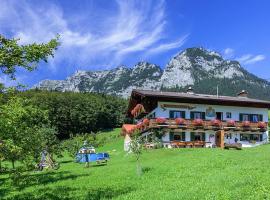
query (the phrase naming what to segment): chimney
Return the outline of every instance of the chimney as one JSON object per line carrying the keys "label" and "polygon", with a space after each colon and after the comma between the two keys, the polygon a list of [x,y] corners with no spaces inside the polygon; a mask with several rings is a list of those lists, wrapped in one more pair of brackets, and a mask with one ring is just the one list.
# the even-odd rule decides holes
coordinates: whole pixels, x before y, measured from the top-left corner
{"label": "chimney", "polygon": [[241,92],[237,94],[237,97],[247,97],[248,93],[246,90],[242,90]]}
{"label": "chimney", "polygon": [[189,94],[194,94],[194,92],[192,88],[193,87],[190,87],[185,91]]}

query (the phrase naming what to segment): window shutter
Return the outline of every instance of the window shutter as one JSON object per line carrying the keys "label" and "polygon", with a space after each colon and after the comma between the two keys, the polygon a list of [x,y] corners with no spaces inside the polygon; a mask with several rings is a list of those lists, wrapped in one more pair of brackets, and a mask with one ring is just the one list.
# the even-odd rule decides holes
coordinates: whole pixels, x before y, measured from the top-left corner
{"label": "window shutter", "polygon": [[205,112],[202,112],[202,118],[204,121],[205,117]]}
{"label": "window shutter", "polygon": [[174,115],[173,111],[170,111],[169,114],[169,118],[174,118],[173,113]]}
{"label": "window shutter", "polygon": [[259,121],[263,121],[263,115],[259,114],[261,115],[258,115]]}
{"label": "window shutter", "polygon": [[190,112],[190,119],[194,119],[194,112]]}
{"label": "window shutter", "polygon": [[169,135],[169,140],[172,141],[173,139],[173,134],[174,136],[173,132],[170,132]]}
{"label": "window shutter", "polygon": [[202,133],[202,141],[205,141],[205,133]]}
{"label": "window shutter", "polygon": [[182,141],[185,141],[185,132],[182,132]]}
{"label": "window shutter", "polygon": [[193,140],[195,139],[194,132],[192,132],[190,133],[191,141],[195,141]]}
{"label": "window shutter", "polygon": [[243,121],[243,114],[241,114],[243,113],[239,114],[239,121]]}
{"label": "window shutter", "polygon": [[181,117],[185,119],[186,118],[185,115],[185,111],[180,112],[183,113],[181,115],[183,116]]}
{"label": "window shutter", "polygon": [[258,135],[260,136],[260,141],[263,141],[263,134]]}

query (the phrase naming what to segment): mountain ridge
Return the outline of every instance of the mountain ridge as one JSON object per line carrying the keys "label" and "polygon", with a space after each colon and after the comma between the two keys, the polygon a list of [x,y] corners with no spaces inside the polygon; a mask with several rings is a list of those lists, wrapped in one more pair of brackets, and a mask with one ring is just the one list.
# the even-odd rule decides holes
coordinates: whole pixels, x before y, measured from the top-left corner
{"label": "mountain ridge", "polygon": [[133,89],[143,89],[169,91],[185,91],[189,86],[193,87],[196,92],[211,94],[215,94],[217,85],[219,86],[221,95],[235,96],[235,94],[243,89],[247,90],[252,98],[270,99],[270,84],[269,82],[254,75],[243,68],[238,61],[230,60],[225,60],[219,53],[201,48],[193,47],[185,50],[174,56],[167,64],[164,69],[157,65],[147,62],[139,62],[131,68],[122,65],[111,70],[87,71],[78,70],[72,75],[63,80],[44,80],[35,85],[34,88],[45,90],[84,92],[95,92],[121,96],[127,98]]}

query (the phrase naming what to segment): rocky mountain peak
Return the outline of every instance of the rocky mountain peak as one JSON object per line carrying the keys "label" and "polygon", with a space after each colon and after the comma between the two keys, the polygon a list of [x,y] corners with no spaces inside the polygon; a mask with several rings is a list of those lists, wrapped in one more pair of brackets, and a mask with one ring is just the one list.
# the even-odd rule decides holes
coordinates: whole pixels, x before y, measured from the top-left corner
{"label": "rocky mountain peak", "polygon": [[187,87],[192,86],[197,92],[206,93],[215,93],[218,84],[223,95],[233,95],[245,88],[249,92],[250,96],[265,98],[270,98],[270,83],[251,74],[241,67],[240,63],[236,61],[225,60],[219,53],[202,48],[195,47],[186,49],[175,56],[170,60],[163,70],[159,66],[145,61],[139,62],[132,68],[127,67],[123,65],[111,70],[93,71],[78,71],[73,75],[64,80],[44,80],[33,87],[48,90],[85,92],[98,92],[117,95],[125,97],[129,96],[132,90],[136,88],[154,90],[162,90],[185,91]]}

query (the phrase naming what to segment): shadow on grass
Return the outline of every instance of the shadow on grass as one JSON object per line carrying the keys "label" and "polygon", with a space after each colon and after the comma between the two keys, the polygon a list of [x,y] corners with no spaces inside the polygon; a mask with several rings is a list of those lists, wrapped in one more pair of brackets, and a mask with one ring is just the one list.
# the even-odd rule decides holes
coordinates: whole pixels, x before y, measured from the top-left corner
{"label": "shadow on grass", "polygon": [[59,172],[55,171],[53,172],[41,173],[37,173],[29,175],[30,174],[22,175],[22,176],[18,182],[19,183],[13,186],[16,186],[19,190],[23,190],[22,189],[36,185],[45,185],[49,183],[54,183],[60,181],[71,179],[75,179],[79,177],[86,176],[87,176],[87,174],[83,175],[73,175],[68,172],[69,171],[65,171]]}
{"label": "shadow on grass", "polygon": [[88,168],[96,167],[100,167],[107,166],[107,163],[102,163],[100,164],[93,164]]}
{"label": "shadow on grass", "polygon": [[0,200],[1,198],[2,197],[6,195],[6,194],[10,192],[10,187],[7,187],[7,184],[8,178],[0,178]]}
{"label": "shadow on grass", "polygon": [[74,188],[72,188],[64,186],[60,186],[56,187],[52,187],[54,188],[49,187],[37,190],[31,191],[33,192],[28,192],[20,193],[10,197],[4,198],[4,200],[70,200],[75,198],[71,196],[71,195],[74,190]]}
{"label": "shadow on grass", "polygon": [[142,171],[143,173],[147,173],[153,169],[150,167],[142,167]]}
{"label": "shadow on grass", "polygon": [[106,187],[102,188],[94,188],[88,189],[88,191],[86,197],[83,199],[88,200],[95,200],[106,199],[110,199],[115,198],[121,195],[126,194],[134,190],[133,188],[129,187],[117,188],[109,187]]}
{"label": "shadow on grass", "polygon": [[[29,192],[22,192],[18,194],[5,198],[2,199],[6,200],[68,200],[75,199],[79,198],[74,195],[76,192],[74,191],[79,189],[77,188],[73,188],[65,186],[60,186],[56,187],[46,187],[42,189],[36,190]],[[110,187],[106,187],[102,188],[92,188],[87,190],[87,194],[86,195],[83,199],[88,200],[90,200],[111,199],[130,192],[133,190],[131,187],[118,188]]]}
{"label": "shadow on grass", "polygon": [[3,197],[11,191],[7,188],[0,188],[0,197]]}
{"label": "shadow on grass", "polygon": [[65,161],[61,161],[58,163],[62,164],[69,163],[74,163],[74,160],[66,160]]}

